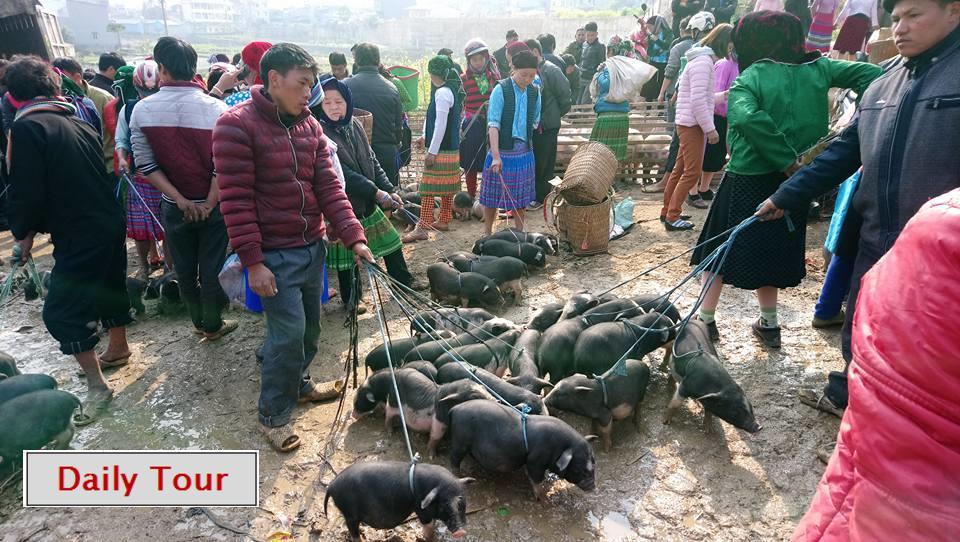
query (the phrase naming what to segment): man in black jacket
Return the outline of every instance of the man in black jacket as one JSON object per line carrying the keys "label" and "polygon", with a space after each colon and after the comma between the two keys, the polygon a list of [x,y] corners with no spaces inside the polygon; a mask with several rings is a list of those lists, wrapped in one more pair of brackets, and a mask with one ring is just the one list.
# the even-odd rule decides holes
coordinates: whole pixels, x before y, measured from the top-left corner
{"label": "man in black jacket", "polygon": [[[884,0],[884,8],[892,13],[895,21],[894,37],[900,55],[886,66],[885,73],[871,84],[860,101],[860,116],[807,167],[794,174],[763,204],[757,214],[765,219],[780,218],[784,209],[805,212],[811,199],[840,184],[862,166],[862,175],[844,222],[837,254],[854,262],[846,315],[841,337],[843,356],[848,366],[852,358],[851,336],[861,278],[891,248],[905,224],[926,201],[960,186],[960,130],[960,101],[957,97],[957,83],[960,79],[960,0]],[[822,397],[805,390],[800,393],[801,402],[840,416],[847,403],[846,366],[843,372],[831,372]],[[923,324],[905,315],[905,326]]]}
{"label": "man in black jacket", "polygon": [[587,104],[592,102],[589,90],[590,84],[600,64],[604,62],[606,58],[606,47],[598,40],[598,28],[596,22],[591,22],[585,25],[586,35],[586,40],[579,66],[581,71],[581,83],[582,91],[578,103],[581,104]]}
{"label": "man in black jacket", "polygon": [[[115,184],[103,167],[101,142],[95,130],[76,116],[74,105],[55,98],[60,95],[60,78],[47,63],[35,57],[24,57],[10,64],[4,74],[9,93],[22,104],[11,129],[9,209],[10,228],[19,245],[22,262],[29,260],[36,233],[50,233],[55,264],[51,273],[49,291],[43,309],[43,320],[49,332],[59,342],[62,353],[75,356],[86,376],[88,393],[80,425],[88,423],[108,405],[113,393],[100,369],[125,365],[131,356],[124,327],[131,322],[126,287],[125,212],[114,193]],[[98,342],[98,322],[109,330],[109,346],[99,357],[94,349]]]}
{"label": "man in black jacket", "polygon": [[402,133],[402,118],[403,112],[399,92],[394,84],[379,74],[378,69],[381,62],[379,49],[375,44],[363,43],[356,46],[354,51],[355,69],[354,75],[344,81],[352,92],[355,107],[368,111],[373,115],[373,134],[371,145],[382,168],[393,185],[399,185],[399,151]]}
{"label": "man in black jacket", "polygon": [[519,34],[514,30],[512,29],[507,31],[505,38],[506,42],[504,46],[494,52],[494,59],[500,73],[503,78],[509,77],[511,69],[507,57],[506,51],[508,46],[513,43],[519,41]]}
{"label": "man in black jacket", "polygon": [[556,39],[552,34],[546,33],[544,34],[540,34],[536,39],[541,48],[542,58],[563,70],[566,66],[565,62],[562,58],[555,54],[556,43]]}
{"label": "man in black jacket", "polygon": [[528,208],[535,210],[541,208],[550,188],[549,182],[555,175],[558,133],[561,126],[561,118],[570,110],[572,102],[568,79],[561,69],[545,59],[539,41],[531,39],[525,42],[537,58],[539,65],[538,69],[541,80],[541,123],[532,135],[535,160],[535,200]]}
{"label": "man in black jacket", "polygon": [[[716,24],[729,23],[737,7],[737,4],[736,0],[706,0],[704,10],[711,12],[714,16]],[[809,13],[809,9],[805,10]]]}
{"label": "man in black jacket", "polygon": [[122,56],[114,52],[102,53],[99,59],[98,66],[99,71],[90,82],[91,85],[100,89],[112,95],[113,91],[112,87],[115,75],[118,69],[126,65],[126,63]]}
{"label": "man in black jacket", "polygon": [[585,29],[581,27],[576,30],[575,36],[575,40],[568,45],[564,51],[564,54],[569,54],[573,56],[577,65],[579,65],[582,57],[583,48],[583,44],[586,40],[586,33]]}

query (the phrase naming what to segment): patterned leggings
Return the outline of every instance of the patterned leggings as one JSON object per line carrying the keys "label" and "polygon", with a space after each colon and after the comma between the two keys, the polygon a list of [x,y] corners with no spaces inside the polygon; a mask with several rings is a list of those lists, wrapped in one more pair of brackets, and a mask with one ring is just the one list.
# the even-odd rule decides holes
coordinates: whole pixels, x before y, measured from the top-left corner
{"label": "patterned leggings", "polygon": [[[434,221],[434,205],[432,204],[433,196],[423,196],[421,203],[420,221],[423,227],[431,225]],[[453,195],[440,196],[440,209],[439,222],[445,224],[452,222],[453,200]]]}

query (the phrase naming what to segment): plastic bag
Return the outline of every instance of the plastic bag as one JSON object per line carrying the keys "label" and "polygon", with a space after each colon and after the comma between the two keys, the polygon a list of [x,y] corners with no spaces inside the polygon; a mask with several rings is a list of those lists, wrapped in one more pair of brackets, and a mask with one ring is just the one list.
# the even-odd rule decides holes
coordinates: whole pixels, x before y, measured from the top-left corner
{"label": "plastic bag", "polygon": [[615,223],[624,229],[633,224],[633,215],[635,204],[631,197],[627,197],[614,206]]}
{"label": "plastic bag", "polygon": [[231,254],[226,260],[218,276],[219,281],[224,292],[227,296],[232,306],[245,307],[246,289],[246,283],[244,270],[239,258],[236,254]]}
{"label": "plastic bag", "polygon": [[657,71],[655,67],[640,60],[619,55],[606,59],[606,67],[610,76],[610,88],[605,100],[611,103],[628,102],[636,97],[648,81],[653,78]]}

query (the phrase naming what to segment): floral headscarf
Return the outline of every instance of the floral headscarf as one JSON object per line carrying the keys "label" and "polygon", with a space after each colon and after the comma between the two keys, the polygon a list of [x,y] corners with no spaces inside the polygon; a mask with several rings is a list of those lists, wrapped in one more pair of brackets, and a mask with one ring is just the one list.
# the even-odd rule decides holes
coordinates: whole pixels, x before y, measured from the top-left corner
{"label": "floral headscarf", "polygon": [[454,95],[456,105],[462,105],[465,95],[461,78],[451,58],[446,55],[437,55],[430,60],[428,64],[428,73],[442,77],[444,81],[444,85],[451,89]]}

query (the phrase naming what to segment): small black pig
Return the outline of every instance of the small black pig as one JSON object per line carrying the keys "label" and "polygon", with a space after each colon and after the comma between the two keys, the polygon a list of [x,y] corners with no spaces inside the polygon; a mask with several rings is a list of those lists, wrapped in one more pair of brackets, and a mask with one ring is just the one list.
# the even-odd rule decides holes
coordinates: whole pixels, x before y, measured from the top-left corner
{"label": "small black pig", "polygon": [[528,329],[538,330],[536,331],[544,332],[550,327],[559,321],[564,305],[559,303],[548,303],[542,307],[533,317],[527,325]]}
{"label": "small black pig", "polygon": [[[407,427],[414,432],[429,433],[432,423],[437,384],[420,372],[413,369],[401,368],[396,370],[397,385],[404,408],[403,412]],[[388,430],[392,429],[400,413],[393,387],[390,370],[386,369],[373,374],[357,389],[354,401],[354,418],[359,418],[374,411],[379,404],[386,403],[385,416],[385,426]]]}
{"label": "small black pig", "polygon": [[600,323],[631,318],[639,315],[647,311],[642,310],[637,303],[630,299],[618,299],[602,303],[591,309],[584,312],[582,316],[589,327]]}
{"label": "small black pig", "polygon": [[516,406],[522,404],[529,406],[532,414],[548,414],[539,395],[509,383],[486,370],[467,364],[463,365],[455,362],[446,364],[438,370],[437,381],[441,385],[462,380],[476,381],[474,377],[484,384],[486,388],[493,391],[490,395],[499,396],[512,405]]}
{"label": "small black pig", "polygon": [[474,198],[470,196],[468,192],[461,191],[454,194],[453,201],[453,213],[454,217],[462,221],[469,221],[473,219],[473,214]]}
{"label": "small black pig", "polygon": [[493,314],[481,308],[467,308],[454,307],[450,308],[442,308],[420,312],[411,320],[411,332],[417,334],[433,329],[439,331],[445,330],[459,333],[480,326],[485,322],[496,318]]}
{"label": "small black pig", "polygon": [[364,524],[377,529],[391,529],[405,522],[411,513],[415,513],[423,526],[422,538],[428,542],[435,540],[436,520],[442,521],[455,539],[465,537],[466,513],[465,486],[474,482],[472,478],[456,478],[447,470],[439,466],[421,463],[415,465],[411,482],[410,472],[411,464],[397,461],[376,461],[353,464],[336,476],[327,489],[324,501],[324,511],[326,515],[328,501],[332,498],[336,507],[342,514],[353,542],[360,542],[360,525]]}
{"label": "small black pig", "polygon": [[427,273],[432,296],[435,301],[456,303],[466,307],[473,303],[479,304],[486,308],[500,308],[505,302],[500,290],[492,280],[478,273],[461,273],[446,263],[436,263],[428,266]]}
{"label": "small black pig", "polygon": [[17,375],[21,374],[17,367],[15,359],[7,353],[0,351],[0,380]]}
{"label": "small black pig", "polygon": [[705,324],[698,320],[690,320],[675,341],[673,349],[667,356],[673,383],[678,385],[666,411],[664,423],[669,424],[674,414],[687,397],[698,401],[704,409],[704,427],[707,432],[712,432],[712,414],[736,427],[752,433],[757,432],[762,429],[755,419],[752,406],[740,386],[736,383],[723,366],[720,361]]}
{"label": "small black pig", "polygon": [[601,302],[598,298],[586,291],[581,291],[574,294],[564,305],[559,320],[561,321],[581,315],[586,311],[595,307]]}
{"label": "small black pig", "polygon": [[486,239],[497,239],[504,240],[516,243],[523,242],[534,244],[542,248],[547,255],[553,255],[557,254],[559,247],[559,243],[556,237],[551,235],[535,232],[527,232],[519,231],[514,228],[508,228],[489,235]]}
{"label": "small black pig", "polygon": [[539,395],[544,388],[551,386],[550,382],[540,377],[536,361],[537,353],[541,337],[541,333],[535,329],[527,329],[522,332],[515,343],[513,352],[508,362],[510,377],[507,382],[520,387],[535,394]]}
{"label": "small black pig", "polygon": [[547,262],[545,251],[540,247],[531,243],[519,243],[498,239],[478,239],[473,248],[473,252],[477,254],[502,257],[507,256],[516,257],[528,265],[540,268],[544,268]]}
{"label": "small black pig", "polygon": [[518,303],[522,296],[522,290],[521,279],[528,276],[527,267],[525,263],[517,258],[509,256],[504,257],[488,256],[480,256],[477,260],[468,260],[461,258],[454,258],[450,260],[453,266],[461,272],[472,272],[481,274],[493,280],[500,288],[503,295],[512,295],[514,303]]}
{"label": "small black pig", "polygon": [[497,375],[501,379],[508,367],[508,362],[512,352],[512,346],[520,334],[520,330],[512,330],[479,343],[458,347],[440,356],[434,363],[439,368],[456,360],[462,360],[483,368]]}
{"label": "small black pig", "polygon": [[629,357],[638,358],[668,344],[673,336],[672,321],[659,313],[648,313],[627,320],[602,323],[589,327],[578,336],[573,354],[573,369],[571,373],[592,374],[602,374],[609,369],[626,354]]}
{"label": "small black pig", "polygon": [[537,363],[541,376],[549,376],[549,380],[553,385],[574,372],[574,349],[580,335],[587,327],[582,318],[573,318],[563,320],[552,326],[543,333],[537,353]]}
{"label": "small black pig", "polygon": [[450,463],[454,472],[458,472],[463,459],[469,454],[486,470],[498,472],[510,472],[525,466],[537,500],[545,500],[547,491],[544,481],[548,470],[585,491],[594,491],[596,470],[594,453],[590,443],[596,436],[584,437],[563,421],[549,416],[528,415],[526,423],[526,440],[520,415],[510,407],[489,401],[474,400],[455,406],[450,413],[450,432],[451,436]]}
{"label": "small black pig", "polygon": [[[390,357],[395,367],[402,365],[402,361],[407,354],[417,346],[438,339],[437,335],[430,333],[423,333],[415,337],[411,337],[396,339],[390,342]],[[374,371],[378,371],[388,367],[387,352],[386,344],[381,344],[376,347],[365,356],[365,365]],[[454,336],[446,332],[442,332],[438,334],[448,339]]]}
{"label": "small black pig", "polygon": [[126,277],[126,289],[131,309],[135,315],[143,315],[145,312],[145,306],[143,302],[143,297],[148,285],[147,281],[142,280],[134,277]]}
{"label": "small black pig", "polygon": [[575,374],[560,381],[543,400],[550,409],[572,412],[590,418],[593,423],[594,430],[599,432],[605,451],[609,452],[612,446],[611,433],[613,420],[621,420],[633,415],[635,425],[639,433],[640,413],[640,404],[645,395],[650,376],[650,370],[646,363],[633,359],[626,360],[626,375],[619,375],[612,368],[598,378]]}
{"label": "small black pig", "polygon": [[669,318],[675,324],[679,322],[681,318],[679,310],[671,303],[667,297],[661,294],[644,294],[632,297],[631,300],[637,304],[643,312],[658,312]]}
{"label": "small black pig", "polygon": [[426,342],[415,347],[404,357],[404,362],[422,360],[433,362],[452,348],[481,342],[485,338],[498,335],[513,329],[513,323],[504,319],[494,319],[484,323],[475,330],[464,332],[450,339],[446,339]]}
{"label": "small black pig", "polygon": [[52,390],[57,388],[57,381],[52,377],[45,374],[20,374],[0,381],[0,403],[3,403],[16,397],[40,390]]}
{"label": "small black pig", "polygon": [[416,370],[428,378],[435,383],[437,383],[437,368],[431,362],[420,360],[412,362],[403,365],[403,368]]}
{"label": "small black pig", "polygon": [[57,449],[67,449],[74,434],[74,427],[72,417],[75,410],[80,407],[80,401],[73,395],[64,391],[44,389],[21,395],[0,404],[0,458],[4,461],[19,461],[23,451],[39,449],[52,442]]}
{"label": "small black pig", "polygon": [[449,423],[449,413],[452,408],[467,401],[477,399],[496,400],[481,384],[471,380],[464,379],[451,382],[440,385],[437,393],[434,414],[433,424],[431,428],[428,446],[428,452],[431,459],[435,458],[437,446],[445,434]]}

